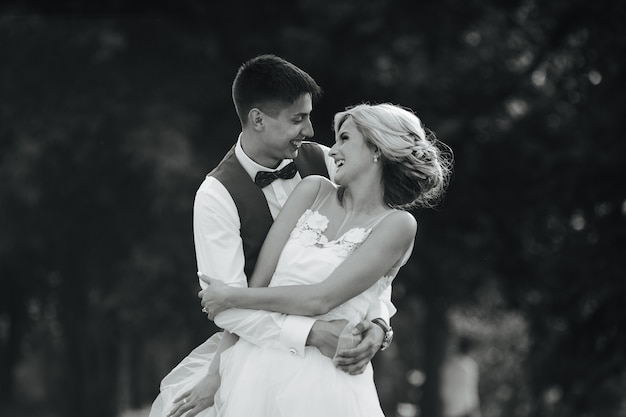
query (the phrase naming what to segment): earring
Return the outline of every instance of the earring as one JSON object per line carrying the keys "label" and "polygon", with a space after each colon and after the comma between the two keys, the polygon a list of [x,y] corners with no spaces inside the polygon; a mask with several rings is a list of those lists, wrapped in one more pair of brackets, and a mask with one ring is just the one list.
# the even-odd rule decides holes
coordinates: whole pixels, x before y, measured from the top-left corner
{"label": "earring", "polygon": [[379,159],[379,158],[378,156],[374,156],[373,161],[375,163],[377,163]]}

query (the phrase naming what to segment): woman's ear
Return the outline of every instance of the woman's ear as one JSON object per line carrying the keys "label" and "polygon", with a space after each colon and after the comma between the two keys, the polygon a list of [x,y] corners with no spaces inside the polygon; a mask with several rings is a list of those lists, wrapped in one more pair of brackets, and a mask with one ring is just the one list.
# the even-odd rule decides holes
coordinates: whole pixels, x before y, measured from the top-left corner
{"label": "woman's ear", "polygon": [[381,159],[381,153],[378,147],[374,146],[372,150],[373,154],[373,162],[376,163]]}
{"label": "woman's ear", "polygon": [[248,119],[250,126],[251,126],[256,130],[260,130],[264,127],[263,120],[263,112],[257,108],[253,108],[249,111],[248,115]]}

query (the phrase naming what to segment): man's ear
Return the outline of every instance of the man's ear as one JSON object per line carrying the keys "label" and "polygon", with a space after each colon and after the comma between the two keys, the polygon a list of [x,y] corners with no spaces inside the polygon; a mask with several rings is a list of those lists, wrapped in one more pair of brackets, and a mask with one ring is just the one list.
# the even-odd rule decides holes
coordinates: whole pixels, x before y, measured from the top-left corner
{"label": "man's ear", "polygon": [[264,125],[264,121],[263,119],[264,115],[262,111],[257,108],[253,108],[249,111],[248,115],[248,119],[250,126],[252,126],[255,130],[259,130],[263,129]]}

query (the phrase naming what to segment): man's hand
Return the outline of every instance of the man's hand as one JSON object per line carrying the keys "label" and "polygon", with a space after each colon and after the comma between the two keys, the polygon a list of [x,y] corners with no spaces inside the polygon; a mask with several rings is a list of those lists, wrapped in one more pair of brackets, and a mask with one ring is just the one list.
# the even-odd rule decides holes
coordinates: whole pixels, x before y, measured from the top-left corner
{"label": "man's hand", "polygon": [[305,345],[317,347],[323,355],[331,359],[334,357],[337,351],[338,340],[343,330],[348,323],[348,321],[344,320],[324,321],[318,320],[313,324]]}
{"label": "man's hand", "polygon": [[367,320],[363,320],[354,327],[353,334],[362,336],[361,342],[354,348],[338,351],[333,360],[334,363],[337,368],[351,375],[355,375],[363,373],[367,365],[378,351],[382,344],[384,336],[384,332],[380,327]]}
{"label": "man's hand", "polygon": [[192,417],[214,404],[214,397],[220,385],[220,379],[219,374],[208,374],[202,379],[191,389],[182,394],[174,400],[174,405],[167,417],[179,417],[183,415],[186,417]]}

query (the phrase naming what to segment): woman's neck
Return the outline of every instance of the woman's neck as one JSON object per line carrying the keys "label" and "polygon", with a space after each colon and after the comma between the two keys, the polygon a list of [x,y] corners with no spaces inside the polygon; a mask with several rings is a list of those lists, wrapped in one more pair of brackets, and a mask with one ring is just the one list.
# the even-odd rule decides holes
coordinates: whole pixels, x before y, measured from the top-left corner
{"label": "woman's neck", "polygon": [[362,188],[358,189],[349,188],[345,188],[342,198],[342,205],[346,211],[371,215],[378,214],[385,211],[390,208],[385,203],[383,197],[382,188],[377,190],[375,186],[373,189],[366,189]]}

